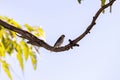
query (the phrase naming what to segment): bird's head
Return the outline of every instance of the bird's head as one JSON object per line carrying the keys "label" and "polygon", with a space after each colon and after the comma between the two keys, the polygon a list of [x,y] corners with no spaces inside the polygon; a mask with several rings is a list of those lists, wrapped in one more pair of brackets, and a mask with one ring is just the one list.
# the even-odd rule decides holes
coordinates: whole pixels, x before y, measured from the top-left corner
{"label": "bird's head", "polygon": [[64,38],[66,36],[64,34],[60,36]]}

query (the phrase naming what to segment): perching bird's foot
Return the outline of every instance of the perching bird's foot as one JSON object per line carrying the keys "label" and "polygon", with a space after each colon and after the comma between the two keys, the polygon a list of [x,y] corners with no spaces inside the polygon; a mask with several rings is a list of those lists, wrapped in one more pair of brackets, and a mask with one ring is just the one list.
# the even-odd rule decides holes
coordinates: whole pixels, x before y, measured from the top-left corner
{"label": "perching bird's foot", "polygon": [[71,39],[69,39],[70,47],[72,50],[74,45],[75,46],[79,47],[79,44],[74,43]]}

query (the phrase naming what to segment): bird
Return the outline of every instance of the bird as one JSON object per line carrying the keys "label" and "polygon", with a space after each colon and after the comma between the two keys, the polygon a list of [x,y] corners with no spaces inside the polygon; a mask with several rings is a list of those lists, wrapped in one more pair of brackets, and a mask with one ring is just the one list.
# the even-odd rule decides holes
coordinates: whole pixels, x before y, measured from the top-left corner
{"label": "bird", "polygon": [[64,34],[60,36],[54,45],[54,48],[56,48],[60,47],[64,40],[65,35]]}

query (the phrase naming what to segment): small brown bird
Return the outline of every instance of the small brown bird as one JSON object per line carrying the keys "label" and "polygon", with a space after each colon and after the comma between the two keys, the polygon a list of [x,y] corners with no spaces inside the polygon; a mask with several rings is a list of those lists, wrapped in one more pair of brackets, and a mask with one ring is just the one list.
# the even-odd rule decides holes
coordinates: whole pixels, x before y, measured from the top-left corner
{"label": "small brown bird", "polygon": [[64,34],[60,36],[54,45],[54,48],[56,48],[60,47],[64,40],[65,35]]}

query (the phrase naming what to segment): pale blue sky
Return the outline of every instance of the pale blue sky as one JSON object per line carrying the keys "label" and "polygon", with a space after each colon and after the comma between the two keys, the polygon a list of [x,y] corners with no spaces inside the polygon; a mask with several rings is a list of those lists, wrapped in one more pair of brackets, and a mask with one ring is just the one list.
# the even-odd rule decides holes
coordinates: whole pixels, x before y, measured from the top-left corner
{"label": "pale blue sky", "polygon": [[[38,70],[34,71],[30,62],[31,61],[25,62],[25,69],[24,74],[22,73],[18,63],[15,60],[13,56],[13,58],[7,57],[8,61],[12,64],[13,71],[11,72],[13,77],[13,80],[120,80],[120,6],[120,2],[117,0],[113,6],[113,11],[110,15],[109,10],[108,8],[105,13],[106,14],[103,14],[98,18],[97,23],[91,31],[91,33],[89,34],[83,39],[79,42],[80,46],[81,47],[76,47],[72,50],[67,51],[58,53],[51,52],[46,50],[42,48],[39,49],[41,53],[38,57],[38,62],[37,69]],[[22,25],[26,23],[33,25],[42,26],[46,34],[46,40],[49,44],[53,45],[58,37],[62,34],[66,35],[65,39],[64,44],[68,44],[68,38],[73,39],[80,35],[87,27],[90,23],[93,16],[99,8],[100,6],[100,0],[84,0],[80,6],[77,1],[78,0],[0,0],[0,15],[8,16],[15,19],[17,21]],[[0,80],[9,80],[4,72],[1,69],[0,76]],[[18,75],[17,77],[15,76]]]}

